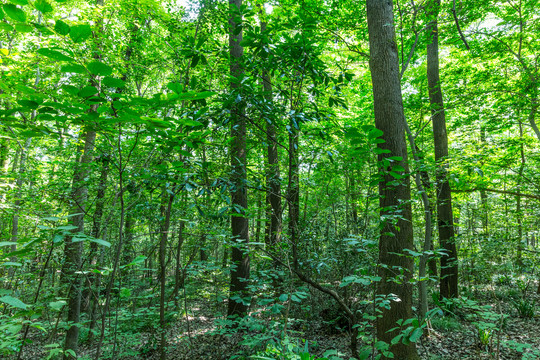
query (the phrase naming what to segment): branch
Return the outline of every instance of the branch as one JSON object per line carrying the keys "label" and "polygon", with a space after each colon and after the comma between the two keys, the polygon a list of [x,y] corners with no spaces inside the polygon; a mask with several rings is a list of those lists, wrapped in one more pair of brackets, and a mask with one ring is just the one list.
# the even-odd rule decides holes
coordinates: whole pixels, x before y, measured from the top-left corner
{"label": "branch", "polygon": [[463,42],[467,50],[470,50],[470,47],[463,33],[459,24],[459,22],[456,11],[456,0],[453,0],[453,5],[452,12],[453,16],[456,26],[457,29],[461,39]]}
{"label": "branch", "polygon": [[476,188],[472,189],[453,189],[450,191],[457,193],[469,193],[479,191],[484,191],[502,194],[511,195],[527,198],[538,200],[540,200],[540,195],[530,194],[526,194],[518,192],[511,191],[486,188]]}

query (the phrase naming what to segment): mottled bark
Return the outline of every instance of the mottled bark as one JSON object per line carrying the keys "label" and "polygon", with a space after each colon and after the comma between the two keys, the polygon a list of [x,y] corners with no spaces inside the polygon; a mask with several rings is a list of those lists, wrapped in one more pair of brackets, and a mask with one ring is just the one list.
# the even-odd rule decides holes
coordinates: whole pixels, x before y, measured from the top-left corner
{"label": "mottled bark", "polygon": [[[388,309],[383,306],[381,316],[377,318],[377,339],[389,343],[398,334],[400,330],[391,330],[397,326],[397,321],[412,318],[412,286],[410,282],[413,272],[413,260],[405,254],[404,249],[413,249],[412,211],[410,201],[410,185],[407,158],[407,149],[404,132],[405,120],[401,91],[398,55],[393,22],[393,6],[391,1],[367,0],[367,14],[370,50],[370,67],[373,87],[375,123],[377,128],[383,132],[382,139],[386,141],[378,145],[378,149],[383,151],[378,156],[378,165],[381,178],[379,185],[379,201],[381,221],[381,230],[379,242],[379,275],[381,279],[377,287],[377,295],[392,298]],[[410,360],[418,358],[415,343],[399,343],[390,347],[396,359]],[[390,157],[396,157],[402,160],[391,160]],[[399,177],[398,182],[394,176]]]}

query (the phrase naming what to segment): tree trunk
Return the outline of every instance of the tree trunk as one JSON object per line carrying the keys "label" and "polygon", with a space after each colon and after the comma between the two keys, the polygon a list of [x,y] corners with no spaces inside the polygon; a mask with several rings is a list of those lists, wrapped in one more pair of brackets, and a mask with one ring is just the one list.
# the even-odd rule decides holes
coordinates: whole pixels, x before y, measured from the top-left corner
{"label": "tree trunk", "polygon": [[[69,235],[65,240],[64,255],[65,259],[63,275],[70,288],[68,292],[68,313],[67,320],[70,325],[65,338],[64,350],[68,350],[77,351],[79,331],[79,322],[80,316],[82,279],[77,274],[81,267],[82,242],[73,242],[73,236]],[[96,136],[96,132],[87,130],[85,134],[84,148],[82,156],[75,169],[73,179],[71,201],[70,220],[73,226],[75,226],[74,233],[84,233],[84,213],[86,209],[86,204],[88,192],[87,178],[89,174],[89,164],[91,163]],[[63,358],[67,359],[71,358],[70,354],[65,354]]]}
{"label": "tree trunk", "polygon": [[[410,202],[410,185],[407,158],[407,150],[404,133],[405,121],[401,91],[398,56],[393,23],[393,6],[391,1],[367,0],[367,14],[370,50],[370,67],[373,86],[375,122],[377,128],[383,132],[382,139],[386,141],[378,145],[378,165],[381,178],[379,185],[379,198],[380,214],[382,222],[379,243],[379,274],[381,278],[376,293],[384,298],[396,296],[390,303],[389,309],[382,307],[382,316],[377,319],[377,338],[389,344],[394,337],[399,334],[399,330],[389,331],[397,326],[397,321],[412,318],[412,286],[410,282],[413,272],[413,260],[404,254],[404,249],[413,249],[412,212]],[[415,343],[399,343],[390,347],[396,359],[410,360],[418,358]],[[404,277],[396,282],[394,270],[396,266],[402,269]],[[402,160],[391,160],[390,157],[398,157]],[[397,182],[395,176],[400,177]]]}
{"label": "tree trunk", "polygon": [[[246,125],[244,104],[236,103],[231,106],[231,135],[233,139],[231,147],[231,178],[232,188],[231,193],[232,211],[231,222],[232,238],[235,244],[232,248],[231,259],[230,295],[228,302],[228,316],[235,316],[242,317],[247,315],[248,306],[245,298],[248,297],[247,286],[250,273],[250,259],[245,247],[249,241],[249,223],[246,212],[248,201],[246,183],[247,179],[246,162]],[[230,89],[233,94],[241,93],[241,86],[240,82],[244,74],[242,62],[243,48],[240,44],[242,40],[241,15],[242,0],[229,0],[229,37],[230,59],[230,72],[231,78]]]}
{"label": "tree trunk", "polygon": [[[94,341],[94,332],[97,322],[97,318],[96,313],[99,301],[101,279],[101,275],[90,273],[87,278],[87,282],[82,297],[81,307],[83,311],[88,311],[90,320],[89,327],[88,342],[91,343]],[[96,238],[104,239],[102,225],[103,209],[105,205],[105,195],[107,187],[107,181],[109,170],[109,158],[105,155],[99,158],[102,167],[101,170],[99,184],[96,196],[96,206],[94,214],[92,231],[91,236]],[[88,258],[90,263],[90,269],[94,269],[98,263],[98,243],[91,242]]]}
{"label": "tree trunk", "polygon": [[437,18],[441,0],[431,0],[429,12],[432,17],[429,27],[429,33],[432,38],[427,48],[427,72],[434,138],[435,158],[438,164],[436,176],[438,224],[440,245],[447,253],[441,257],[440,293],[443,298],[453,298],[458,296],[458,267],[457,262],[458,258],[454,230],[451,191],[448,179],[447,166],[445,162],[448,156],[448,143],[445,114],[439,72],[438,22]]}
{"label": "tree trunk", "polygon": [[160,209],[160,213],[162,220],[160,228],[159,266],[160,282],[160,359],[165,360],[167,347],[166,340],[166,324],[165,320],[166,294],[166,256],[168,235],[170,227],[170,220],[172,205],[174,199],[174,195],[169,193],[165,187],[163,187],[162,201]]}
{"label": "tree trunk", "polygon": [[[268,165],[266,178],[268,193],[268,200],[270,208],[270,219],[268,233],[269,238],[268,243],[270,246],[274,246],[280,241],[282,228],[282,214],[281,191],[281,185],[279,161],[279,155],[277,147],[276,119],[272,117],[266,121],[267,149],[267,159]],[[272,109],[273,103],[273,90],[269,73],[265,70],[263,70],[262,78],[263,82],[264,96],[268,106]],[[265,32],[267,26],[266,22],[261,22],[261,32]]]}

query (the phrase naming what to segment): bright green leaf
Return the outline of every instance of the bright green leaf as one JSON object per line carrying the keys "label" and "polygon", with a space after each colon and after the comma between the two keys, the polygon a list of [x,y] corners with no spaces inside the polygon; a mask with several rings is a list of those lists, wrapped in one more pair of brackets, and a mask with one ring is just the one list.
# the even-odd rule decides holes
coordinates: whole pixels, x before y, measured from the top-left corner
{"label": "bright green leaf", "polygon": [[71,39],[72,39],[74,43],[79,43],[83,42],[87,39],[92,35],[92,31],[90,25],[86,24],[81,24],[83,25],[78,25],[72,26],[69,35]]}
{"label": "bright green leaf", "polygon": [[42,48],[37,50],[37,53],[57,61],[74,61],[74,59],[56,50],[55,50],[48,48]]}
{"label": "bright green leaf", "polygon": [[87,73],[87,69],[84,66],[76,64],[69,64],[62,66],[61,71],[64,72],[70,73],[85,74]]}
{"label": "bright green leaf", "polygon": [[113,69],[109,66],[99,61],[93,61],[88,64],[87,67],[91,74],[102,76],[107,76],[111,74]]}
{"label": "bright green leaf", "polygon": [[121,88],[125,86],[125,82],[123,80],[106,76],[108,77],[103,78],[102,82],[103,84],[104,85],[108,87]]}
{"label": "bright green leaf", "polygon": [[45,0],[37,0],[34,4],[35,8],[45,14],[46,13],[53,11],[53,7]]}
{"label": "bright green leaf", "polygon": [[62,35],[66,36],[65,35],[69,34],[70,30],[70,26],[61,20],[57,20],[55,23],[54,29],[58,34]]}
{"label": "bright green leaf", "polygon": [[17,6],[13,4],[3,4],[3,9],[7,16],[16,21],[21,22],[25,22],[26,20],[26,16],[25,12],[21,9],[17,8]]}

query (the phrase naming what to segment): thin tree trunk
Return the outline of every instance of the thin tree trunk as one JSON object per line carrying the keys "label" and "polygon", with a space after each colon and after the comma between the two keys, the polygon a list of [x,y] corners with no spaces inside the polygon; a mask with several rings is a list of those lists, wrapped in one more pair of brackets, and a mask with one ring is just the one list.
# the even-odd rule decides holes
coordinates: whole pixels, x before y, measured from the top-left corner
{"label": "thin tree trunk", "polygon": [[[268,245],[273,246],[279,243],[281,237],[282,225],[281,181],[280,177],[279,156],[277,145],[277,139],[275,118],[271,118],[266,120],[267,150],[267,159],[268,165],[266,178],[268,193],[268,199],[270,210],[270,219],[268,232],[269,236]],[[273,90],[270,76],[267,70],[263,70],[262,76],[263,80],[264,97],[269,107],[273,107]],[[267,24],[263,21],[261,24],[261,32],[266,32]]]}
{"label": "thin tree trunk", "polygon": [[[245,247],[249,241],[249,221],[246,213],[248,202],[246,183],[247,179],[246,162],[246,125],[244,104],[233,104],[231,108],[231,136],[233,140],[231,146],[231,180],[232,186],[231,195],[232,211],[231,222],[232,238],[235,243],[231,252],[231,265],[230,294],[228,304],[228,316],[234,316],[243,317],[247,315],[248,305],[247,299],[248,295],[248,281],[250,274],[250,259]],[[237,94],[242,91],[240,82],[244,74],[242,62],[243,54],[243,48],[240,44],[242,40],[242,28],[238,29],[241,24],[241,16],[242,0],[229,0],[229,37],[230,59],[230,72],[231,78],[230,89],[233,94]]]}
{"label": "thin tree trunk", "polygon": [[[410,201],[410,183],[408,174],[407,151],[404,132],[405,120],[401,91],[398,55],[393,22],[393,5],[391,1],[367,0],[367,15],[370,50],[370,67],[373,86],[375,125],[382,133],[382,139],[386,141],[378,145],[378,162],[379,172],[382,177],[379,186],[379,201],[381,221],[381,232],[379,242],[379,274],[381,278],[377,288],[378,295],[391,300],[388,308],[381,308],[382,314],[377,319],[377,338],[389,344],[394,337],[399,334],[399,330],[393,330],[397,325],[397,321],[413,318],[412,307],[412,286],[410,281],[413,271],[413,260],[405,254],[404,249],[413,249],[412,211]],[[415,343],[404,344],[399,343],[390,347],[395,359],[409,360],[418,359]],[[395,267],[402,269],[403,278],[396,279]],[[402,160],[392,160],[388,157],[397,157]],[[396,183],[395,175],[399,177],[399,183]]]}
{"label": "thin tree trunk", "polygon": [[[521,196],[516,196],[516,210],[518,229],[517,257],[517,262],[518,266],[523,266],[522,254],[523,248],[522,239],[523,241],[523,219],[522,221],[523,214],[521,206]],[[525,159],[523,139],[523,125],[521,121],[519,122],[520,134],[520,165],[518,173],[517,187],[516,192],[519,193],[521,192],[521,185],[523,177],[523,173],[525,166]]]}
{"label": "thin tree trunk", "polygon": [[179,296],[179,292],[180,288],[184,286],[181,276],[183,271],[181,264],[181,251],[184,241],[184,233],[185,221],[181,220],[179,225],[178,234],[178,239],[176,253],[175,281],[175,286],[173,292],[174,301],[177,311],[179,308],[179,301],[178,303]]}
{"label": "thin tree trunk", "polygon": [[448,176],[446,161],[448,156],[448,143],[445,114],[439,72],[438,19],[438,12],[440,5],[440,0],[431,0],[429,12],[432,18],[429,27],[429,33],[432,38],[427,47],[427,72],[434,138],[435,158],[438,164],[436,176],[437,190],[437,201],[438,223],[440,245],[447,253],[441,257],[440,293],[443,298],[458,297],[458,256],[455,241],[451,192]]}
{"label": "thin tree trunk", "polygon": [[[65,351],[70,350],[76,353],[78,345],[82,279],[77,274],[81,267],[82,242],[73,242],[73,235],[65,237],[64,255],[65,259],[63,277],[69,285],[68,298],[68,313],[67,320],[70,325],[66,334],[64,349]],[[84,233],[84,219],[88,190],[87,178],[89,174],[89,164],[91,163],[96,136],[96,132],[88,130],[85,135],[83,155],[76,167],[73,177],[70,217],[72,225],[76,227],[73,234],[80,233]],[[66,353],[63,359],[70,359],[72,356]]]}
{"label": "thin tree trunk", "polygon": [[[19,223],[20,207],[22,195],[22,187],[24,182],[24,178],[26,170],[26,164],[29,148],[31,144],[32,138],[27,138],[25,142],[24,147],[20,152],[17,177],[16,184],[17,191],[16,196],[14,203],[14,212],[12,220],[11,241],[15,243],[18,241]],[[9,272],[9,276],[12,276],[14,271],[15,267],[10,267]],[[17,245],[13,244],[11,247],[11,252],[15,252]],[[11,262],[16,262],[17,258],[13,256],[10,259]]]}
{"label": "thin tree trunk", "polygon": [[174,198],[174,194],[170,194],[164,186],[162,196],[162,201],[160,209],[160,213],[162,220],[160,232],[159,263],[160,285],[160,359],[165,360],[167,352],[166,333],[165,311],[166,303],[166,256],[168,235],[170,227],[170,220],[172,205]]}

